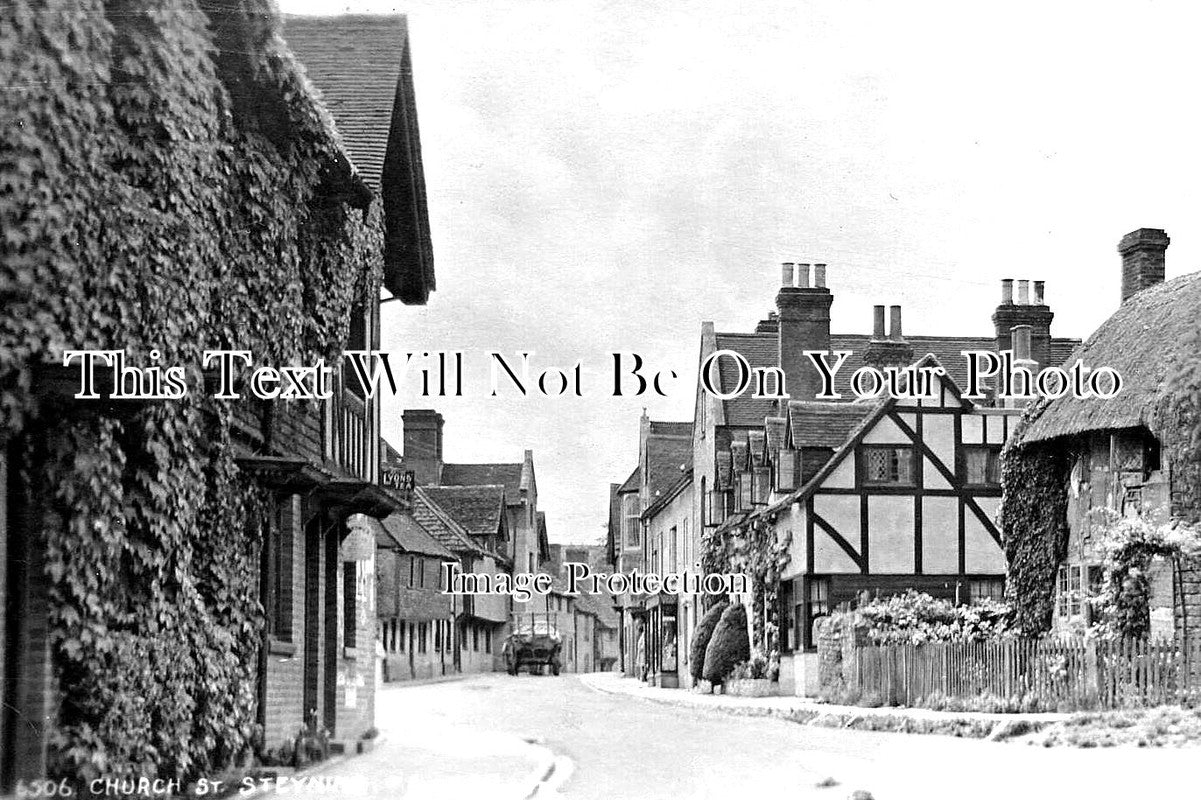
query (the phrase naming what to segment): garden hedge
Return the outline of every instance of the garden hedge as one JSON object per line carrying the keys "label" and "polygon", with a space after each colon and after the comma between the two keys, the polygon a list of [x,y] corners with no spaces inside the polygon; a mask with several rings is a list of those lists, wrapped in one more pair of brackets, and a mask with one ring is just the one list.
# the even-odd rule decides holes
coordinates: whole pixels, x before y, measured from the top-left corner
{"label": "garden hedge", "polygon": [[750,645],[747,627],[746,607],[741,602],[728,607],[723,613],[713,633],[706,650],[702,677],[715,685],[723,683],[736,665],[750,658]]}
{"label": "garden hedge", "polygon": [[698,681],[702,679],[706,652],[714,631],[722,615],[729,605],[724,601],[715,605],[704,614],[698,623],[693,635],[689,652],[689,669],[693,678]]}

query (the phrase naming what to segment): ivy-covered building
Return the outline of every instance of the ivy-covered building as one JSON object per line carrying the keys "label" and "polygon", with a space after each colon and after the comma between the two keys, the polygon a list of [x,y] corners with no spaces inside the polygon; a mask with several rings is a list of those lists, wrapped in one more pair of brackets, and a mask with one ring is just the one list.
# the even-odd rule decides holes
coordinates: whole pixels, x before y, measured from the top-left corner
{"label": "ivy-covered building", "polygon": [[[339,365],[344,349],[378,346],[380,288],[405,302],[423,302],[434,285],[406,33],[402,20],[325,18],[311,30],[330,52],[305,54],[303,21],[285,29],[269,2],[202,2],[112,10],[99,3],[79,3],[68,13],[21,1],[0,31],[5,50],[0,139],[5,192],[0,202],[0,537],[0,637],[0,792],[43,775],[74,780],[77,792],[93,777],[187,779],[212,775],[255,756],[285,756],[307,737],[350,746],[372,727],[374,671],[374,538],[365,518],[387,515],[404,501],[378,487],[378,406],[336,378],[330,400],[253,400],[236,380],[237,399],[217,399],[218,385],[201,360],[205,350],[248,350],[254,365]],[[76,399],[80,362],[64,367],[64,350],[123,350],[129,372],[97,368],[97,399]],[[182,365],[188,389],[183,397],[155,399],[153,366]],[[370,85],[342,107],[336,103],[344,88]]]}
{"label": "ivy-covered building", "polygon": [[[1196,372],[1201,346],[1197,312],[1201,305],[1201,271],[1165,280],[1168,237],[1163,230],[1142,228],[1125,235],[1119,243],[1122,283],[1120,307],[1071,357],[1093,367],[1108,366],[1120,372],[1125,386],[1117,397],[1104,401],[1066,397],[1034,404],[1006,454],[1007,469],[1013,474],[1006,487],[1006,533],[1030,628],[1068,633],[1105,620],[1094,602],[1101,596],[1107,571],[1115,566],[1106,557],[1117,517],[1145,521],[1154,527],[1201,520],[1201,456],[1197,451]],[[1145,632],[1156,638],[1189,637],[1194,641],[1201,621],[1201,572],[1188,559],[1174,563],[1167,548],[1153,533],[1137,556],[1146,557],[1147,605],[1122,629]]]}

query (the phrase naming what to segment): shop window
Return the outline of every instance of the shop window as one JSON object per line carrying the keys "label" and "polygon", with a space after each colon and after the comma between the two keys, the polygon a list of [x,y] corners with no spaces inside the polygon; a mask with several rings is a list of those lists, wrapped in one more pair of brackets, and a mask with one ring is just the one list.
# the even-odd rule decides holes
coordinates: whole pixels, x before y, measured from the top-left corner
{"label": "shop window", "polygon": [[997,446],[967,446],[964,450],[965,483],[974,486],[999,486],[1001,481],[1000,454],[1001,448]]}
{"label": "shop window", "polygon": [[407,628],[406,621],[400,620],[398,621],[393,621],[393,639],[394,649],[401,653],[405,653],[405,635]]}
{"label": "shop window", "polygon": [[911,486],[913,482],[913,448],[909,446],[875,445],[867,445],[860,448],[861,481],[864,485],[877,486]]}
{"label": "shop window", "polygon": [[477,652],[479,651],[479,627],[473,623],[471,627],[472,633],[472,651]]}

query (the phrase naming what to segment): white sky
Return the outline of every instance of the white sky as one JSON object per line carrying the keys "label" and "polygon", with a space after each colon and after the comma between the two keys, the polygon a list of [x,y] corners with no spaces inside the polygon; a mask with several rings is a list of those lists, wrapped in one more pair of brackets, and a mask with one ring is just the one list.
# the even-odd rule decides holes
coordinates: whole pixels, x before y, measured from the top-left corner
{"label": "white sky", "polygon": [[[1196,12],[1189,3],[736,2],[355,2],[283,1],[286,13],[401,12],[408,14],[438,288],[426,308],[384,305],[385,350],[465,349],[470,378],[463,399],[420,399],[414,391],[385,400],[385,434],[399,447],[402,407],[434,407],[446,417],[445,453],[450,461],[516,461],[532,447],[552,541],[591,541],[603,534],[609,482],[623,481],[635,463],[640,409],[659,419],[690,419],[701,320],[714,320],[719,330],[749,330],[772,306],[781,261],[829,262],[834,332],[870,332],[872,304],[902,304],[907,333],[989,335],[1001,277],[1045,279],[1055,335],[1086,337],[1116,306],[1119,290],[1118,239],[1138,227],[1162,227],[1175,239],[1168,252],[1168,278],[1201,267],[1197,93]],[[584,365],[586,398],[489,398],[486,369],[488,351],[533,350],[535,367]],[[666,399],[611,398],[605,352],[636,350],[652,367],[681,373]]]}

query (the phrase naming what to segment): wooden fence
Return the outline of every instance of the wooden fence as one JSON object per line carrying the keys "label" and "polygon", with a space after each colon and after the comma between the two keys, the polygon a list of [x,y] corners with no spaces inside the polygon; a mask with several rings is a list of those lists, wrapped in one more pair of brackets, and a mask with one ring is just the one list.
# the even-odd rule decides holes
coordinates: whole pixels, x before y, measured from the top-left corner
{"label": "wooden fence", "polygon": [[872,692],[885,705],[921,706],[990,695],[999,706],[996,710],[1066,710],[1191,703],[1201,700],[1201,654],[1196,646],[1187,649],[1171,641],[1054,639],[1016,640],[989,643],[960,642],[919,645],[862,646],[851,649],[849,661],[844,664],[844,679],[864,696]]}

